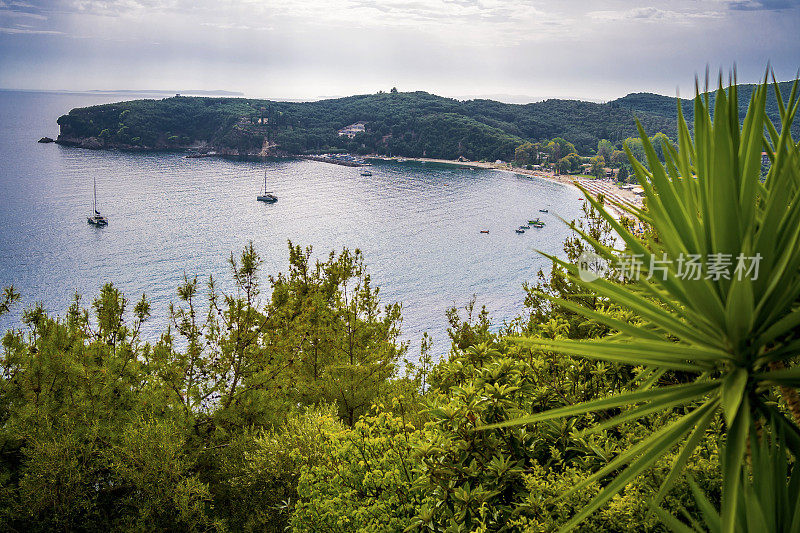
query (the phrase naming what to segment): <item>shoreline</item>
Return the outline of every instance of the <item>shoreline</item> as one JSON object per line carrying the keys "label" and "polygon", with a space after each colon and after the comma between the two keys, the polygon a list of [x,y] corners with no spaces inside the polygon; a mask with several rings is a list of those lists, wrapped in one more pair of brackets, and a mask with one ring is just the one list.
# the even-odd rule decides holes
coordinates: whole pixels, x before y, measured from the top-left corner
{"label": "shoreline", "polygon": [[461,166],[479,169],[496,170],[500,170],[507,171],[519,174],[533,176],[570,186],[575,186],[575,178],[568,175],[558,175],[550,171],[530,170],[519,167],[513,167],[508,164],[500,165],[495,163],[476,161],[464,161],[440,159],[405,157],[400,158],[394,157],[390,158],[377,156],[373,157],[368,156],[367,159],[372,159],[397,162],[401,160],[405,161],[424,162]]}
{"label": "shoreline", "polygon": [[[601,193],[608,198],[633,207],[641,207],[641,199],[630,191],[621,188],[615,183],[600,179],[589,179],[570,175],[556,174],[552,171],[530,170],[519,167],[514,167],[509,164],[500,165],[495,163],[476,161],[463,161],[428,158],[367,156],[366,159],[398,162],[399,160],[406,161],[443,164],[480,169],[506,171],[522,175],[531,176],[568,186],[583,194],[578,185],[585,188],[596,198]],[[630,216],[627,212],[607,202],[603,207],[618,219],[622,216]]]}

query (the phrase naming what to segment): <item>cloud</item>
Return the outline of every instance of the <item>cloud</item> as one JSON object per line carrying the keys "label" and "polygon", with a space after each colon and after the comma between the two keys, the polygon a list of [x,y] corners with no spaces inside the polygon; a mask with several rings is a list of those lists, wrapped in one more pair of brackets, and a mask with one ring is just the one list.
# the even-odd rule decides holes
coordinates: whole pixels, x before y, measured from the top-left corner
{"label": "cloud", "polygon": [[[619,0],[289,0],[0,0],[0,83],[32,86],[133,85],[142,80],[210,88],[224,75],[232,86],[262,94],[309,97],[318,94],[349,94],[379,87],[421,88],[454,94],[502,93],[574,95],[582,91],[581,97],[602,98],[631,90],[651,90],[660,84],[670,95],[676,83],[688,83],[708,64],[726,66],[735,58],[743,71],[761,73],[767,60],[788,64],[792,75],[796,69],[800,17],[799,0],[647,0],[638,3]],[[69,46],[53,47],[51,40],[77,38]],[[47,61],[49,69],[31,69]],[[746,34],[757,35],[756,39],[741,39]]]}
{"label": "cloud", "polygon": [[800,6],[800,0],[746,0],[738,1],[739,0],[730,2],[728,6],[730,10],[749,11],[775,11],[795,8]]}
{"label": "cloud", "polygon": [[63,35],[63,32],[52,30],[40,30],[25,28],[17,27],[13,28],[7,27],[0,27],[0,33],[5,34],[24,34],[47,35]]}
{"label": "cloud", "polygon": [[0,7],[0,16],[4,16],[24,18],[30,18],[42,20],[46,20],[48,18],[46,16],[36,13],[24,12],[6,8]]}
{"label": "cloud", "polygon": [[272,26],[253,26],[244,24],[230,23],[206,22],[202,22],[201,26],[213,27],[214,28],[229,30],[258,31],[274,31],[275,28]]}
{"label": "cloud", "polygon": [[668,21],[682,23],[687,23],[694,20],[703,19],[720,18],[721,14],[715,11],[697,12],[680,12],[669,10],[665,10],[653,7],[641,7],[622,11],[594,11],[587,13],[587,17],[601,21],[624,21],[647,22],[661,22]]}
{"label": "cloud", "polygon": [[537,8],[538,0],[295,0],[30,0],[43,12],[79,17],[94,16],[120,18],[129,17],[143,20],[163,14],[180,16],[184,20],[190,20],[201,26],[225,29],[277,28],[302,27],[316,32],[318,27],[358,29],[367,28],[428,29],[432,34],[463,39],[465,35],[487,42],[499,38],[514,40],[522,35],[532,38],[532,32],[548,34],[571,19],[569,15],[551,13],[549,8]]}

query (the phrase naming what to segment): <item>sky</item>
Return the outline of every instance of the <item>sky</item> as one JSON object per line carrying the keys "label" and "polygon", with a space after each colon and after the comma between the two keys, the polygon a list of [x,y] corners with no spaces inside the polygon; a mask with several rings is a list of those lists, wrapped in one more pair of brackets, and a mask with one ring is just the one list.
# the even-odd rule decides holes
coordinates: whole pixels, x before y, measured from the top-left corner
{"label": "sky", "polygon": [[800,0],[683,0],[635,3],[612,0],[237,0],[0,0],[0,88],[52,90],[236,90],[252,97],[302,99],[370,93],[395,87],[402,91],[422,90],[453,97],[493,96],[508,101],[530,101],[554,97],[606,101],[634,92],[692,95],[695,75],[737,68],[739,81],[756,82],[770,62],[779,80],[794,79],[800,67]]}

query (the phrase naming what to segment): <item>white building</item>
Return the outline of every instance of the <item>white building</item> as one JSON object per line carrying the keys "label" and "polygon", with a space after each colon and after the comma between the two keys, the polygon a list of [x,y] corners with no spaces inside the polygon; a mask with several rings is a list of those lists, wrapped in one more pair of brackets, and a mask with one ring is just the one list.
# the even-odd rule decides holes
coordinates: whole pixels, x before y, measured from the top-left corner
{"label": "white building", "polygon": [[350,138],[354,138],[356,134],[365,132],[365,124],[359,122],[347,126],[341,129],[337,132],[339,136],[346,136]]}

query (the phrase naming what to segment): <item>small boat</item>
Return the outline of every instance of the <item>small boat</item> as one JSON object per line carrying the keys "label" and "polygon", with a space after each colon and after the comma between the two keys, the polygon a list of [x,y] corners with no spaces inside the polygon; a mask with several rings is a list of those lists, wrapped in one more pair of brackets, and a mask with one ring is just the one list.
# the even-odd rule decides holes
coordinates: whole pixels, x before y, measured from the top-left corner
{"label": "small boat", "polygon": [[528,225],[522,225],[518,228],[521,229],[530,229],[530,226]]}
{"label": "small boat", "polygon": [[535,227],[542,227],[546,224],[543,222],[538,218],[536,218],[536,219],[528,221],[528,224]]}
{"label": "small boat", "polygon": [[524,234],[525,232],[525,230],[521,229],[517,229],[514,231],[518,234]]}
{"label": "small boat", "polygon": [[371,171],[367,170],[365,170],[361,172],[361,176],[372,176],[372,175]]}
{"label": "small boat", "polygon": [[547,213],[549,212],[548,209],[539,209],[539,211],[543,213]]}
{"label": "small boat", "polygon": [[87,218],[87,222],[97,227],[102,227],[108,225],[108,221],[97,209],[96,186],[96,178],[93,178],[94,199],[93,200],[93,215]]}
{"label": "small boat", "polygon": [[489,234],[489,230],[481,230],[480,233],[483,234]]}
{"label": "small boat", "polygon": [[276,195],[271,192],[267,191],[267,170],[265,167],[264,182],[264,186],[263,193],[257,196],[257,200],[267,203],[275,203],[278,199]]}

